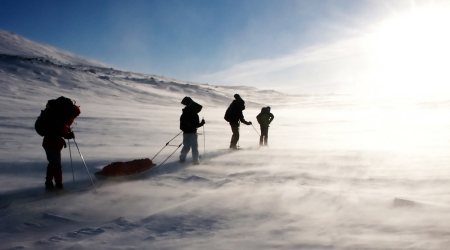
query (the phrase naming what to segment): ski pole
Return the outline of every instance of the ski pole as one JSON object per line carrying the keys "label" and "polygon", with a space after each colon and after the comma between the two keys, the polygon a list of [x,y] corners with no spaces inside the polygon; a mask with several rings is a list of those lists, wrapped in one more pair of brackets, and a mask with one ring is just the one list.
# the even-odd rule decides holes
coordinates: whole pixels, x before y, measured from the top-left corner
{"label": "ski pole", "polygon": [[[206,152],[205,154],[206,148],[205,150],[206,146],[206,138],[205,129],[205,125],[203,125],[203,130],[204,144],[204,160],[205,158]],[[203,116],[202,119],[203,120],[204,120]]]}
{"label": "ski pole", "polygon": [[[257,134],[261,137],[261,136],[257,131],[255,127],[254,127],[252,123],[252,126]],[[270,148],[267,144],[266,146],[270,149]]]}
{"label": "ski pole", "polygon": [[177,135],[167,142],[165,146],[150,160],[154,161],[153,160],[164,148],[168,146],[170,142],[180,135],[183,131],[179,131],[181,132],[177,134]]}
{"label": "ski pole", "polygon": [[73,183],[75,183],[74,175],[74,171],[72,157],[71,152],[70,141],[71,140],[67,139],[69,148],[69,152],[71,163],[73,178]]}
{"label": "ski pole", "polygon": [[76,146],[81,158],[83,162],[87,172],[90,178],[92,184],[94,188],[96,193],[97,193],[97,190],[95,186],[92,178],[85,162],[84,158],[81,153],[75,139],[73,139],[74,142]]}
{"label": "ski pole", "polygon": [[255,131],[258,135],[259,136],[261,136],[257,131],[255,127],[254,128],[253,124],[251,124]]}

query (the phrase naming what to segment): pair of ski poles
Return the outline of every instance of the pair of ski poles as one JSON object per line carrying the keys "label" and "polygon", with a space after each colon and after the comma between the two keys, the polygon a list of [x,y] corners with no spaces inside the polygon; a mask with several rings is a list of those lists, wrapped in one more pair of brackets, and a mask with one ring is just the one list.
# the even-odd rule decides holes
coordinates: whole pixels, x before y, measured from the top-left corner
{"label": "pair of ski poles", "polygon": [[[76,142],[75,138],[73,138],[73,140],[79,153],[82,160],[84,164],[86,170],[90,178],[92,184],[94,188],[96,193],[97,193],[97,190],[94,183],[91,175],[88,169],[83,156],[82,155]],[[74,171],[72,157],[70,144],[70,140],[68,138],[69,151],[71,163],[73,178],[73,182],[75,182],[74,173]]]}

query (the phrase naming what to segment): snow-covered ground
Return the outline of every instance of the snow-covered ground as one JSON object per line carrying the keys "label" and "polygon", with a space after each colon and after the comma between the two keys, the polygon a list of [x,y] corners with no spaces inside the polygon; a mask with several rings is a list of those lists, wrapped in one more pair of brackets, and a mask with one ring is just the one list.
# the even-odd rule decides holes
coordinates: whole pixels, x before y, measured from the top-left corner
{"label": "snow-covered ground", "polygon": [[[405,99],[366,99],[353,96],[296,96],[246,87],[227,87],[185,82],[160,76],[145,75],[114,69],[44,45],[39,45],[6,32],[0,32],[0,106],[0,249],[450,249],[450,178],[449,161],[450,98]],[[48,100],[62,95],[74,99],[83,111],[73,127],[78,145],[91,175],[109,163],[153,156],[179,133],[180,100],[187,95],[204,106],[200,116],[205,118],[206,126],[198,130],[202,165],[193,166],[190,157],[184,165],[177,162],[179,150],[163,164],[142,178],[120,182],[95,181],[97,191],[75,191],[90,184],[90,180],[76,147],[72,142],[73,175],[68,147],[62,151],[64,184],[71,194],[49,197],[44,195],[45,154],[41,146],[42,138],[33,130],[34,121]],[[254,126],[241,126],[240,151],[228,151],[231,130],[222,117],[236,92],[246,100],[245,118],[254,122]],[[255,117],[262,107],[270,104],[275,119],[269,131],[269,148],[258,148],[258,128]],[[168,146],[153,161],[161,164],[176,148]],[[179,145],[182,139],[179,135],[171,144]]]}

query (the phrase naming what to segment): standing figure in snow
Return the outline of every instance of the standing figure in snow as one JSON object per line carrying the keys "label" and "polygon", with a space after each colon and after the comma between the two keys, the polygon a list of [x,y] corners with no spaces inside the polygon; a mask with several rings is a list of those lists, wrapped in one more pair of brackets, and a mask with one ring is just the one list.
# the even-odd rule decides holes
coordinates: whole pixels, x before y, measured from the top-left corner
{"label": "standing figure in snow", "polygon": [[251,125],[253,123],[250,121],[246,121],[244,118],[243,112],[241,111],[245,110],[245,101],[238,95],[240,94],[235,94],[234,96],[235,100],[231,103],[226,112],[224,118],[230,124],[232,132],[233,133],[231,139],[230,145],[230,149],[237,149],[237,145],[240,136],[239,133],[240,122],[241,122],[247,125]]}
{"label": "standing figure in snow", "polygon": [[[79,107],[73,101],[68,98],[62,96],[54,100],[49,100],[44,111],[42,111],[35,124],[35,128],[39,135],[44,136],[42,145],[45,151],[48,162],[45,186],[47,190],[58,189],[63,189],[62,178],[61,151],[66,146],[65,139],[74,139],[75,135],[70,128],[76,117],[80,115],[81,112]],[[55,181],[55,185],[53,184],[53,180]]]}
{"label": "standing figure in snow", "polygon": [[200,122],[198,113],[202,110],[202,106],[193,101],[190,97],[185,97],[181,103],[186,105],[180,118],[180,128],[183,132],[183,147],[181,151],[179,159],[181,163],[185,162],[187,155],[192,147],[192,156],[194,165],[199,165],[198,137],[197,133],[197,129],[205,124],[204,119]]}
{"label": "standing figure in snow", "polygon": [[270,123],[273,121],[274,117],[275,116],[271,113],[270,112],[270,107],[268,106],[267,107],[263,107],[261,110],[261,113],[256,116],[257,120],[260,125],[261,132],[260,139],[260,146],[264,146],[262,145],[268,146],[268,131]]}

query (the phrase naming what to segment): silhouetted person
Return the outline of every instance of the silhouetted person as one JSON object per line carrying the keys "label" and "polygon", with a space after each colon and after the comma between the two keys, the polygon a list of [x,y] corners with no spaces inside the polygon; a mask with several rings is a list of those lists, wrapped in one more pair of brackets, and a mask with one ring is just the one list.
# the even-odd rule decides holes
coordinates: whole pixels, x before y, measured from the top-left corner
{"label": "silhouetted person", "polygon": [[260,125],[261,132],[260,139],[260,145],[268,145],[268,131],[270,123],[273,121],[274,117],[275,116],[271,113],[270,112],[270,107],[268,106],[269,107],[264,107],[261,109],[261,113],[256,116],[257,120]]}
{"label": "silhouetted person", "polygon": [[245,101],[237,94],[235,94],[234,97],[235,98],[226,111],[224,119],[229,122],[233,134],[232,135],[230,145],[230,149],[237,149],[237,145],[240,136],[239,133],[240,122],[241,122],[247,125],[251,125],[253,123],[250,121],[246,121],[244,118],[243,112],[242,112],[245,108]]}
{"label": "silhouetted person", "polygon": [[180,154],[180,162],[185,162],[187,154],[192,147],[192,156],[194,165],[198,165],[199,161],[198,140],[197,129],[205,124],[204,118],[200,123],[198,114],[201,110],[202,106],[196,103],[189,97],[185,97],[181,103],[187,106],[182,110],[183,112],[180,118],[180,128],[183,132],[183,147]]}
{"label": "silhouetted person", "polygon": [[[42,145],[46,153],[46,156],[49,163],[47,167],[45,187],[49,190],[56,188],[57,189],[63,189],[62,180],[61,151],[66,146],[65,139],[74,139],[75,137],[74,133],[70,130],[70,126],[81,112],[79,107],[75,105],[73,101],[62,96],[54,100],[49,100],[45,109],[37,120],[35,126],[36,131],[42,136],[44,136]],[[53,180],[55,181],[55,185],[53,184]]]}

